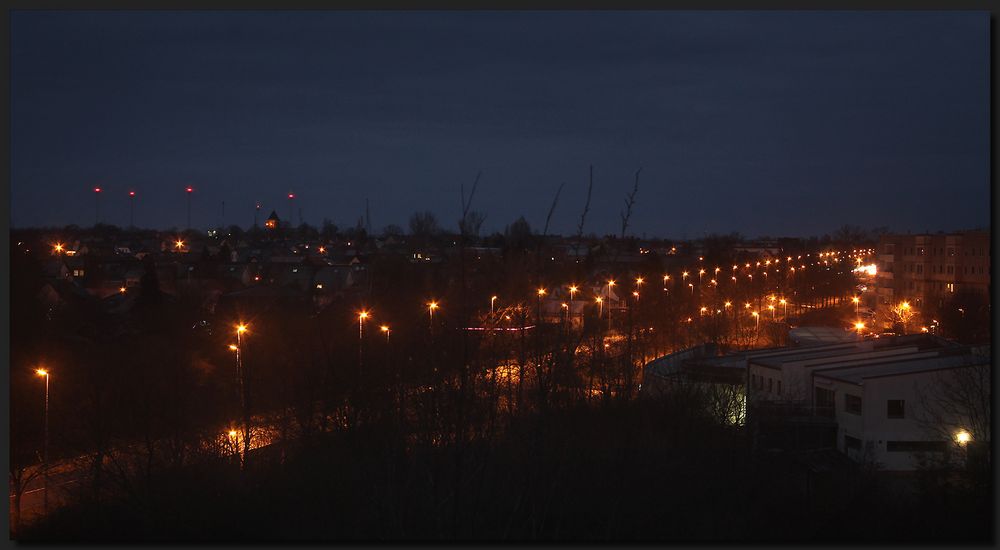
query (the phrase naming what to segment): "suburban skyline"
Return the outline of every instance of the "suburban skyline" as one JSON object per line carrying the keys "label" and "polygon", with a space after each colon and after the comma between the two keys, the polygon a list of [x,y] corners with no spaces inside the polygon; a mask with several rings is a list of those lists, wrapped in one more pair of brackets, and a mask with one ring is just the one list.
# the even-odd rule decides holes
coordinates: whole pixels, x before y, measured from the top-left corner
{"label": "suburban skyline", "polygon": [[539,231],[558,187],[565,182],[549,233],[574,234],[584,205],[589,165],[594,165],[594,190],[585,233],[618,234],[620,210],[639,167],[642,171],[629,234],[683,238],[736,231],[745,235],[804,236],[826,234],[845,224],[915,232],[989,227],[989,20],[986,12],[502,12],[14,12],[12,16],[12,133],[11,210],[13,227],[94,224],[94,187],[102,187],[102,221],[128,225],[128,190],[136,190],[136,226],[163,228],[186,226],[186,186],[193,186],[192,227],[203,229],[220,225],[225,200],[225,224],[251,225],[255,202],[262,202],[261,221],[273,210],[287,218],[287,193],[294,192],[304,221],[318,227],[327,217],[342,227],[354,225],[370,200],[373,230],[395,223],[405,228],[412,212],[430,210],[445,229],[455,230],[460,213],[460,185],[468,192],[478,171],[483,173],[472,208],[487,214],[483,233],[499,231],[522,215]]}

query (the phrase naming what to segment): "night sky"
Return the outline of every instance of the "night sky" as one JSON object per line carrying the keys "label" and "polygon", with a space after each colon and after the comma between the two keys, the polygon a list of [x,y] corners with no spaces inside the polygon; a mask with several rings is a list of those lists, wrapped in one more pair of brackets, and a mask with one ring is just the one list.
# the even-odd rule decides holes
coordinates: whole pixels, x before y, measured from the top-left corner
{"label": "night sky", "polygon": [[189,12],[12,12],[12,188],[13,226],[94,224],[94,185],[103,187],[103,222],[128,224],[127,190],[137,190],[136,223],[164,229],[186,225],[184,186],[194,186],[193,226],[204,229],[224,223],[250,226],[256,201],[286,217],[288,191],[294,191],[305,222],[318,226],[327,217],[342,227],[355,225],[370,199],[373,229],[394,223],[406,228],[411,212],[430,209],[451,230],[460,215],[460,184],[468,190],[478,170],[484,173],[472,208],[486,212],[485,231],[501,230],[522,214],[539,232],[559,183],[566,183],[549,233],[574,234],[586,195],[588,165],[594,164],[594,194],[585,232],[619,233],[619,212],[639,166],[642,172],[630,233],[693,239],[709,233],[804,236],[831,232],[845,224],[916,231],[961,229],[989,225],[989,21],[987,12],[620,12],[513,13]]}

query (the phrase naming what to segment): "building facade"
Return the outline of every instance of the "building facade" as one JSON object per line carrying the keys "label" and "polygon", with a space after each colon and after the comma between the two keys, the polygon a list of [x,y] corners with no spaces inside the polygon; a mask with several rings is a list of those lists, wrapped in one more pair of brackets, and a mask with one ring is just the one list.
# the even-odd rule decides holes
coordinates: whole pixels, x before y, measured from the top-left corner
{"label": "building facade", "polygon": [[968,290],[989,295],[990,289],[990,237],[987,231],[971,231],[962,233],[942,234],[885,235],[880,238],[877,250],[876,298],[875,302],[876,317],[884,330],[892,327],[891,315],[887,315],[888,311],[904,302],[910,304],[917,312],[941,306],[948,294]]}

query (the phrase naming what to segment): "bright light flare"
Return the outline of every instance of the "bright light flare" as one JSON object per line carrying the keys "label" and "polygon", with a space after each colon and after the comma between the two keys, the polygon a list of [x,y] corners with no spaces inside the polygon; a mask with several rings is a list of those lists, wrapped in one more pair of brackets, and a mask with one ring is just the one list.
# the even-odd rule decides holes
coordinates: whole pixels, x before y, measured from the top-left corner
{"label": "bright light flare", "polygon": [[35,370],[35,373],[40,376],[47,377],[49,374],[47,370],[45,369],[40,368]]}

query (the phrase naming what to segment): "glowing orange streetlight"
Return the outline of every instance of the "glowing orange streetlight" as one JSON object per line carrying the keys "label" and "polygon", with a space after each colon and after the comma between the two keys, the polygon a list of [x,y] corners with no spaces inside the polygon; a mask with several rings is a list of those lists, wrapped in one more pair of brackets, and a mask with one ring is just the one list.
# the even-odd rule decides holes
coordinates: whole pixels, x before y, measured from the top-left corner
{"label": "glowing orange streetlight", "polygon": [[390,333],[391,332],[390,327],[386,325],[381,325],[380,329],[386,336],[386,340],[387,344],[389,343]]}
{"label": "glowing orange streetlight", "polygon": [[702,276],[704,275],[705,271],[704,269],[699,269],[698,275],[699,273],[699,284],[701,284],[702,280]]}
{"label": "glowing orange streetlight", "polygon": [[570,295],[571,297],[571,301],[574,300],[575,293],[578,291],[578,287],[572,284],[569,288]]}
{"label": "glowing orange streetlight", "polygon": [[862,331],[864,330],[865,326],[866,325],[862,322],[859,321],[855,323],[854,327],[857,332],[859,340],[862,336]]}
{"label": "glowing orange streetlight", "polygon": [[369,316],[369,312],[364,310],[363,310],[358,313],[359,325],[359,340],[363,339],[363,323]]}
{"label": "glowing orange streetlight", "polygon": [[61,243],[56,243],[53,247],[53,252],[56,254],[62,254],[64,250],[64,245]]}
{"label": "glowing orange streetlight", "polygon": [[860,299],[857,295],[852,297],[852,302],[855,304],[856,308],[856,317],[859,313],[859,309]]}
{"label": "glowing orange streetlight", "polygon": [[599,317],[603,316],[603,300],[600,296],[596,297],[596,302],[598,303],[599,307]]}
{"label": "glowing orange streetlight", "polygon": [[774,305],[772,304],[767,305],[768,309],[772,311],[772,320],[776,319],[775,318],[775,313],[776,309]]}
{"label": "glowing orange streetlight", "polygon": [[787,318],[787,300],[783,298],[779,300],[779,305],[780,303],[783,307],[783,317]]}
{"label": "glowing orange streetlight", "polygon": [[184,241],[180,239],[177,239],[174,244],[175,244],[175,249],[179,251],[182,250],[182,249],[184,245]]}
{"label": "glowing orange streetlight", "polygon": [[36,375],[44,377],[45,381],[44,419],[43,461],[44,485],[43,504],[46,514],[48,510],[47,488],[48,486],[48,461],[49,433],[49,385],[50,375],[47,369],[39,368],[35,370]]}
{"label": "glowing orange streetlight", "polygon": [[433,314],[435,310],[439,307],[438,303],[436,301],[432,301],[427,304],[428,306],[429,315],[431,322],[433,319]]}
{"label": "glowing orange streetlight", "polygon": [[122,286],[123,287],[119,287],[119,292],[124,294],[125,292],[126,294],[126,287]]}
{"label": "glowing orange streetlight", "polygon": [[495,314],[494,313],[494,304],[498,297],[495,295],[491,297],[490,305],[491,309],[491,315]]}

